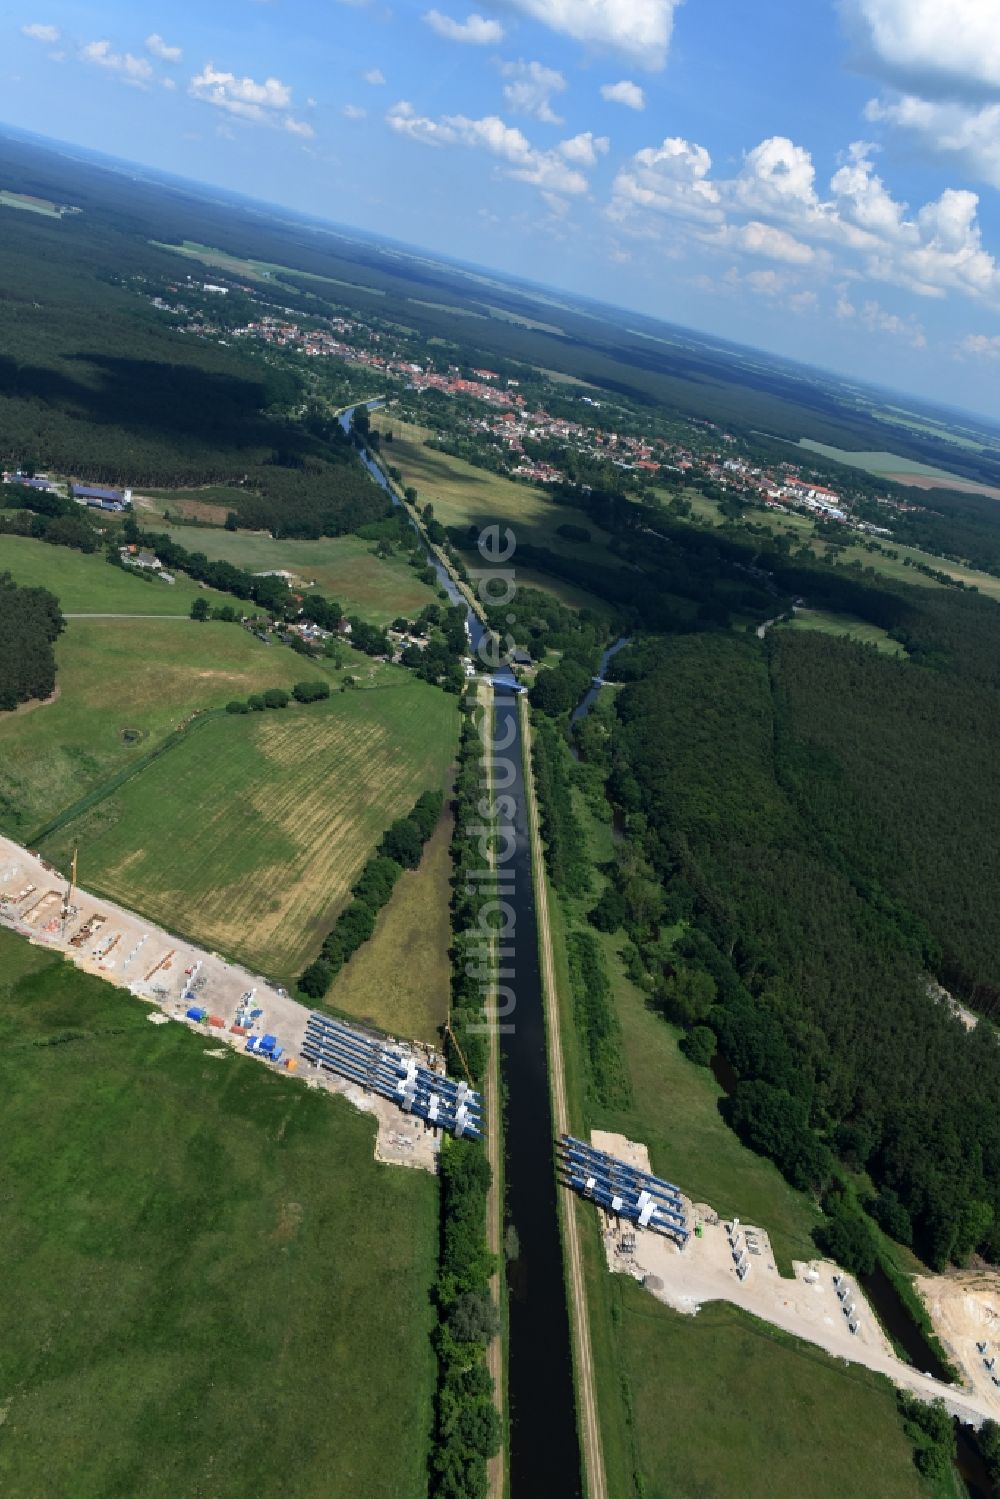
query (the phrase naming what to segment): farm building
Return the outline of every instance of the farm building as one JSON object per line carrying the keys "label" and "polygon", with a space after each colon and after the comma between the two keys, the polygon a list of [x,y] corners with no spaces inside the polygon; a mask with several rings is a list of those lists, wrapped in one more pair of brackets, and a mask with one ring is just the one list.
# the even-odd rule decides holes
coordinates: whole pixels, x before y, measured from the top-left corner
{"label": "farm building", "polygon": [[72,497],[79,502],[90,507],[111,511],[121,511],[129,507],[132,501],[132,489],[122,490],[100,486],[73,484],[71,488]]}
{"label": "farm building", "polygon": [[56,492],[56,486],[53,481],[44,475],[28,476],[20,473],[8,474],[4,473],[4,483],[16,484],[43,492]]}

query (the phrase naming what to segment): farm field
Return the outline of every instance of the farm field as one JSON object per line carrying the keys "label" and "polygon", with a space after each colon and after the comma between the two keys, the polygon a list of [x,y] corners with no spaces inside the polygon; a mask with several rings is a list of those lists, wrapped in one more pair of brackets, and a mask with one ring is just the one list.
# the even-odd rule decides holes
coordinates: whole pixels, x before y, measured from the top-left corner
{"label": "farm field", "polygon": [[[319,663],[306,662],[283,645],[266,646],[237,625],[154,617],[139,619],[71,619],[56,643],[58,698],[31,711],[0,715],[0,828],[22,842],[62,810],[144,754],[196,712],[272,687],[288,687],[305,678],[332,674]],[[347,650],[350,661],[369,660]],[[152,591],[139,583],[139,592]]]}
{"label": "farm field", "polygon": [[815,631],[847,637],[861,643],[872,644],[885,653],[905,657],[905,649],[899,642],[892,639],[886,631],[877,626],[852,616],[808,608],[799,608],[791,620],[776,627],[782,630]]}
{"label": "farm field", "polygon": [[[405,485],[411,485],[418,490],[418,504],[433,503],[435,516],[445,526],[466,526],[504,520],[522,540],[538,545],[556,543],[563,554],[591,558],[607,537],[589,518],[571,508],[552,504],[538,488],[492,474],[453,456],[423,446],[430,429],[400,422],[390,413],[380,413],[383,426],[393,431],[393,442],[382,445],[382,460],[401,469]],[[586,525],[594,537],[592,544],[570,543],[555,534],[557,526],[568,522]],[[515,553],[512,566],[518,567]]]}
{"label": "farm field", "polygon": [[436,590],[421,581],[402,555],[383,560],[375,556],[375,544],[353,535],[317,540],[275,540],[268,535],[203,528],[179,528],[168,528],[172,540],[190,550],[203,552],[210,560],[224,560],[251,571],[284,570],[294,573],[302,583],[314,583],[317,591],[340,602],[346,614],[356,613],[373,624],[387,624],[401,614],[411,616],[436,600]]}
{"label": "farm field", "polygon": [[[986,596],[1000,599],[1000,579],[970,567],[948,561],[918,549],[886,540],[885,545],[898,554],[894,559],[878,551],[868,551],[860,542],[837,548],[838,565],[858,562],[864,570],[870,568],[886,578],[918,587],[940,588],[944,585],[918,571],[916,564],[928,567],[974,586]],[[764,525],[777,534],[786,534],[798,545],[810,545],[822,556],[827,544],[817,536],[814,522],[805,514],[754,509],[751,513],[755,523]],[[715,503],[701,496],[701,504],[695,508],[700,522],[715,525],[712,515],[719,516]],[[911,566],[905,565],[903,558],[910,559]]]}
{"label": "farm field", "polygon": [[0,205],[20,210],[33,212],[48,218],[57,219],[63,217],[63,211],[55,204],[47,200],[28,195],[20,194],[6,190],[0,190]]}
{"label": "farm field", "polygon": [[647,1499],[674,1499],[678,1495],[720,1499],[739,1493],[745,1499],[841,1499],[845,1495],[878,1495],[878,1499],[926,1499],[930,1491],[918,1475],[890,1384],[864,1369],[843,1364],[815,1348],[783,1336],[735,1308],[713,1303],[691,1318],[670,1311],[628,1278],[617,1276],[611,1291],[617,1306],[615,1337],[633,1408],[635,1462]]}
{"label": "farm field", "polygon": [[187,615],[195,598],[204,597],[214,604],[229,603],[244,610],[250,607],[230,595],[205,588],[179,573],[173,586],[154,579],[147,581],[120,568],[109,565],[101,553],[86,554],[29,538],[0,535],[0,572],[9,571],[18,585],[48,588],[59,600],[64,613],[120,613],[142,615]]}
{"label": "farm field", "polygon": [[81,883],[193,939],[290,985],[318,950],[360,869],[389,823],[410,808],[422,790],[443,785],[457,744],[457,701],[399,671],[376,690],[339,693],[325,703],[243,716],[224,715],[208,723],[41,844],[41,850],[57,864],[66,864],[79,843]]}
{"label": "farm field", "polygon": [[0,932],[0,1073],[5,1145],[0,1162],[0,1254],[6,1271],[0,1320],[0,1489],[11,1499],[47,1493],[90,1499],[139,1494],[154,1499],[201,1493],[219,1499],[278,1493],[293,1499],[423,1499],[426,1467],[436,1369],[430,1338],[438,1232],[437,1183],[426,1173],[380,1165],[373,1158],[375,1122],[334,1095],[316,1093],[237,1054],[206,1056],[204,1039],[179,1025],[151,1026],[144,1004],[7,932]]}
{"label": "farm field", "polygon": [[[846,450],[802,437],[798,442],[799,447],[850,467],[858,468],[872,475],[890,477],[904,483],[908,477],[941,481],[942,487],[947,487],[953,482],[960,486],[966,485],[969,481],[944,469],[936,467],[886,451],[860,451]],[[974,486],[986,493],[990,492],[987,486]]]}
{"label": "farm field", "polygon": [[134,496],[134,507],[144,521],[152,523],[152,517],[168,521],[173,517],[179,516],[215,527],[223,527],[229,511],[236,509],[241,491],[222,485],[209,485],[191,489],[148,489]]}
{"label": "farm field", "polygon": [[380,912],[373,937],[359,949],[333,982],[324,1002],[327,1007],[404,1039],[418,1040],[437,1046],[448,1015],[450,984],[449,946],[451,938],[449,914],[451,863],[449,847],[452,829],[452,816],[445,815],[426,847],[420,867],[415,871],[404,871],[386,907]]}

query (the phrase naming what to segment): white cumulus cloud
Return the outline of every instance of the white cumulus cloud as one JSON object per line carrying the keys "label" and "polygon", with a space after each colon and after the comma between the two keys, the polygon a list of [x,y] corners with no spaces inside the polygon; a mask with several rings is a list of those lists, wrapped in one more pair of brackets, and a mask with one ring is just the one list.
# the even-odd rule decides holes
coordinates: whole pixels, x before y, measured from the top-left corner
{"label": "white cumulus cloud", "polygon": [[21,31],[24,36],[45,44],[56,44],[60,38],[60,31],[55,25],[40,23],[30,23],[22,26]]}
{"label": "white cumulus cloud", "polygon": [[381,69],[376,67],[368,70],[362,75],[365,82],[373,86],[380,86],[386,84],[386,79]]}
{"label": "white cumulus cloud", "polygon": [[445,116],[438,120],[419,115],[408,101],[400,101],[388,111],[386,119],[391,129],[420,143],[438,147],[458,145],[481,150],[503,161],[506,176],[531,184],[548,193],[575,196],[588,191],[587,178],[557,150],[541,150],[533,146],[519,129],[508,125],[497,115],[474,119],[461,115]]}
{"label": "white cumulus cloud", "polygon": [[145,46],[151,55],[164,62],[175,64],[181,62],[183,55],[182,47],[175,45],[169,45],[159,33],[153,33],[146,37]]}
{"label": "white cumulus cloud", "polygon": [[921,95],[963,97],[979,91],[1000,92],[1000,28],[995,0],[847,0],[845,8],[850,26],[861,47],[865,63],[890,81]]}
{"label": "white cumulus cloud", "polygon": [[816,252],[813,247],[797,239],[785,230],[756,220],[752,220],[737,229],[734,238],[740,249],[747,253],[792,264],[804,265],[812,263],[816,258]]}
{"label": "white cumulus cloud", "polygon": [[954,158],[969,175],[1000,186],[1000,11],[994,0],[864,0],[849,0],[845,12],[857,40],[861,65],[891,87],[889,94],[868,102],[867,118],[906,133],[927,156]]}
{"label": "white cumulus cloud", "polygon": [[477,13],[470,13],[464,21],[458,21],[436,9],[432,9],[423,16],[424,22],[439,35],[449,40],[475,45],[492,45],[501,41],[504,34],[502,25],[494,19],[488,19]]}
{"label": "white cumulus cloud", "polygon": [[342,106],[341,112],[345,118],[356,121],[366,118],[367,112],[364,108],[350,103],[347,103]]}
{"label": "white cumulus cloud", "polygon": [[273,76],[259,82],[248,76],[238,77],[231,72],[219,70],[210,63],[190,81],[189,92],[192,97],[245,121],[269,125],[305,137],[314,135],[312,125],[291,115],[292,94],[290,87]]}
{"label": "white cumulus cloud", "polygon": [[[984,244],[978,217],[979,197],[969,190],[948,189],[915,211],[894,196],[874,168],[870,143],[854,142],[830,180],[828,193],[821,194],[811,153],[786,137],[770,137],[748,152],[735,178],[713,180],[710,155],[703,146],[675,137],[639,151],[616,175],[609,215],[632,233],[654,234],[657,219],[689,224],[689,237],[704,244],[813,266],[817,274],[837,271],[903,287],[921,296],[942,298],[954,290],[1000,309],[1000,265]],[[873,317],[871,325],[892,331]]]}
{"label": "white cumulus cloud", "polygon": [[566,160],[585,167],[592,167],[596,165],[599,157],[607,154],[610,147],[610,139],[605,136],[594,136],[592,132],[587,131],[560,142],[557,149]]}
{"label": "white cumulus cloud", "polygon": [[680,0],[508,0],[516,9],[559,33],[598,49],[615,51],[628,57],[641,67],[654,70],[664,67],[671,37],[674,11]]}
{"label": "white cumulus cloud", "polygon": [[929,155],[955,158],[969,175],[982,180],[994,187],[1000,187],[1000,102],[973,107],[953,102],[925,100],[911,94],[905,94],[893,100],[871,100],[865,109],[869,121],[886,123],[893,127],[910,133]]}
{"label": "white cumulus cloud", "polygon": [[712,223],[721,222],[724,216],[719,190],[709,179],[711,157],[705,148],[679,137],[668,137],[657,147],[646,147],[636,153],[629,164],[619,170],[614,183],[610,213],[613,218],[624,219],[635,209],[644,210]]}
{"label": "white cumulus cloud", "polygon": [[958,355],[980,359],[993,360],[1000,359],[1000,335],[970,334],[960,340],[956,346]]}
{"label": "white cumulus cloud", "polygon": [[115,52],[110,41],[103,39],[84,44],[80,50],[80,56],[83,61],[103,67],[118,74],[131,83],[142,85],[148,81],[153,72],[152,66],[147,59],[137,57],[128,52],[120,53]]}
{"label": "white cumulus cloud", "polygon": [[636,111],[644,110],[646,101],[644,92],[641,86],[630,80],[624,79],[616,83],[602,85],[600,91],[605,101],[620,104]]}
{"label": "white cumulus cloud", "polygon": [[500,63],[501,75],[509,81],[504,86],[503,93],[509,107],[514,113],[531,116],[543,122],[557,124],[563,122],[552,108],[553,96],[562,92],[567,88],[566,78],[559,71],[535,61],[521,60]]}

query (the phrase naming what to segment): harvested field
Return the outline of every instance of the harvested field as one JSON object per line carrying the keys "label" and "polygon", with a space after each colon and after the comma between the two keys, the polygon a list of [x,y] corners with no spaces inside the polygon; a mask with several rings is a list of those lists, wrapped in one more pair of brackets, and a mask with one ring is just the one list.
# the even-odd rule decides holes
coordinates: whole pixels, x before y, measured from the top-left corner
{"label": "harvested field", "polygon": [[364,862],[392,819],[408,810],[423,789],[443,785],[458,737],[456,700],[404,676],[402,685],[368,692],[339,693],[326,703],[212,721],[43,844],[43,853],[66,864],[76,843],[81,845],[80,879],[98,892],[137,909],[166,926],[289,984],[314,956]]}

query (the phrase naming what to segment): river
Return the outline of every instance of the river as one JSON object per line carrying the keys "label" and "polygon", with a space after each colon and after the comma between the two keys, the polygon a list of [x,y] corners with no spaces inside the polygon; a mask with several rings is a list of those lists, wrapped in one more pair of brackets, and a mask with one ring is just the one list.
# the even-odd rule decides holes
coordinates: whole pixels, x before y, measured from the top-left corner
{"label": "river", "polygon": [[[511,783],[502,790],[514,800],[514,854],[506,863],[503,896],[513,910],[514,958],[503,962],[514,974],[504,980],[516,996],[511,1025],[500,1036],[500,1064],[505,1105],[504,1148],[505,1243],[514,1251],[505,1261],[508,1303],[507,1374],[510,1491],[521,1499],[577,1498],[581,1493],[581,1456],[577,1430],[569,1320],[557,1205],[553,1129],[537,921],[516,684],[508,669],[494,673],[494,743],[503,747],[496,758],[511,762]],[[438,558],[427,553],[451,601],[465,609],[473,653],[484,634],[483,626]],[[368,473],[400,504],[379,467],[362,451]],[[351,410],[340,417],[344,431],[350,431]]]}

